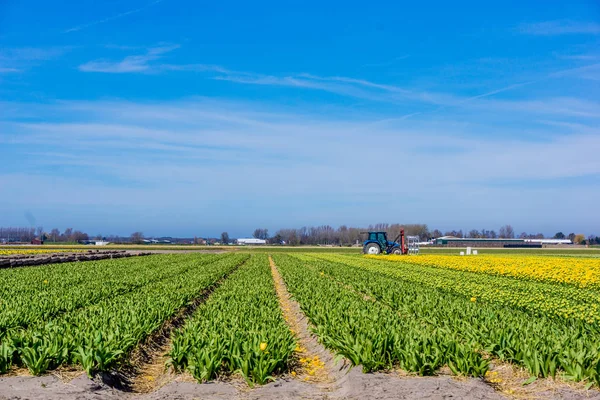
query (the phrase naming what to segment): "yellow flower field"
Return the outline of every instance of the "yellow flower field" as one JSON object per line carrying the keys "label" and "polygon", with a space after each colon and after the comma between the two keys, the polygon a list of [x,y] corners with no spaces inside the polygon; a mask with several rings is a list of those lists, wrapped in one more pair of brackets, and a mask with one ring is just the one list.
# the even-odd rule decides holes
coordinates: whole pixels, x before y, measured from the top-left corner
{"label": "yellow flower field", "polygon": [[0,249],[0,256],[23,255],[47,254],[63,252],[80,252],[83,250],[59,249],[25,249],[21,248],[19,249],[9,249],[11,250],[4,249]]}
{"label": "yellow flower field", "polygon": [[412,257],[389,255],[387,256],[364,256],[370,258],[406,262],[413,264],[424,265],[457,270],[507,276],[553,282],[573,284],[582,287],[600,287],[600,258],[576,258],[529,256],[488,256],[484,255],[470,256],[440,255],[421,255]]}

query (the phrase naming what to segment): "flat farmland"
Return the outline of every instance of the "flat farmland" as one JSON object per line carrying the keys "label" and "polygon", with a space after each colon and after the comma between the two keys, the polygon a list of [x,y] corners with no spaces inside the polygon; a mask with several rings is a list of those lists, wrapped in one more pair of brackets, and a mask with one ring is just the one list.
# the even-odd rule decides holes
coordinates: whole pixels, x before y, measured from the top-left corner
{"label": "flat farmland", "polygon": [[[230,397],[235,398],[300,398],[307,393],[314,398],[393,397],[389,392],[414,397],[443,390],[457,397],[491,398],[514,397],[600,397],[600,259],[591,255],[520,253],[468,256],[426,254],[418,256],[365,256],[345,251],[286,251],[264,247],[257,251],[245,249],[219,254],[157,254],[144,257],[56,264],[0,270],[0,396],[21,398],[69,395],[90,399],[99,392],[106,398]],[[94,381],[95,394],[89,390]]]}

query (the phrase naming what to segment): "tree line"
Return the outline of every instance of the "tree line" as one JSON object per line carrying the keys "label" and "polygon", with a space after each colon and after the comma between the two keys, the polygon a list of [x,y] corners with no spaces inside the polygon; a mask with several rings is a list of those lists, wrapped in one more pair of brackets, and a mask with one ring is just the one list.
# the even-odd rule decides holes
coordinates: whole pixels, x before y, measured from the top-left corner
{"label": "tree line", "polygon": [[[425,241],[444,236],[450,236],[460,238],[486,238],[493,239],[502,238],[541,239],[545,238],[544,234],[523,232],[517,236],[511,224],[500,227],[498,231],[483,229],[479,230],[473,229],[467,232],[460,230],[442,231],[438,229],[430,230],[426,224],[397,224],[380,223],[364,227],[354,227],[343,225],[336,228],[329,225],[311,226],[296,228],[280,229],[271,237],[267,228],[255,229],[252,236],[258,239],[262,239],[272,244],[305,245],[323,245],[346,246],[360,243],[366,239],[365,231],[382,231],[387,232],[389,240],[393,240],[400,234],[400,230],[404,229],[406,235],[419,237],[419,241]],[[144,235],[140,232],[135,232],[128,237],[121,237],[112,235],[105,237],[100,234],[91,236],[79,230],[68,228],[62,232],[55,228],[47,232],[41,226],[36,228],[12,227],[4,228],[0,226],[0,242],[30,242],[36,238],[49,242],[78,242],[92,239],[99,240],[105,240],[115,243],[143,243]],[[586,236],[581,234],[557,232],[552,238],[557,239],[569,239],[576,244],[600,245],[600,237],[593,235]],[[219,241],[224,244],[232,242],[227,232],[223,232],[220,238],[208,239],[211,243]],[[199,243],[196,237],[192,243]]]}
{"label": "tree line", "polygon": [[[479,230],[473,229],[465,233],[461,230],[442,231],[438,229],[430,230],[426,224],[395,224],[381,223],[362,228],[343,225],[337,228],[328,225],[305,227],[297,229],[280,229],[270,238],[267,229],[256,229],[252,235],[256,238],[265,239],[274,244],[285,243],[291,245],[335,245],[342,246],[360,243],[366,239],[365,231],[383,231],[387,233],[389,240],[393,240],[400,234],[400,230],[404,228],[406,236],[418,236],[420,241],[427,241],[444,236],[450,236],[460,238],[478,238],[499,239],[503,238],[510,239],[518,238],[523,239],[542,239],[546,238],[544,234],[523,232],[517,236],[512,226],[507,224],[501,227],[497,231],[484,229]],[[553,238],[558,239],[569,239],[576,244],[600,244],[600,238],[595,235],[591,235],[586,238],[583,234],[570,233],[568,236],[559,231]]]}

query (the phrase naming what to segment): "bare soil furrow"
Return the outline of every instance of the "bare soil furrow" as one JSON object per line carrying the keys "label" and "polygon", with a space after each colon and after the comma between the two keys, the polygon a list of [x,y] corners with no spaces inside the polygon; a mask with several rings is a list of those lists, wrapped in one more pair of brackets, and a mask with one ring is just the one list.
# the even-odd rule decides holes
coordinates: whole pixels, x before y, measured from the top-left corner
{"label": "bare soil furrow", "polygon": [[188,304],[180,309],[175,315],[163,323],[161,327],[140,344],[131,352],[127,362],[122,364],[117,370],[102,374],[100,379],[111,386],[127,392],[138,393],[149,393],[154,391],[174,380],[179,376],[167,368],[168,354],[171,347],[171,336],[174,331],[184,325],[186,321],[195,311],[227,278],[248,260],[245,260],[212,285],[204,290]]}
{"label": "bare soil furrow", "polygon": [[300,308],[299,304],[292,298],[272,258],[269,257],[270,264],[280,305],[285,319],[291,330],[298,342],[295,354],[296,365],[291,375],[306,382],[328,383],[332,383],[337,379],[344,375],[349,369],[350,365],[346,360],[340,360],[336,365],[335,360],[335,355],[318,342],[317,338],[311,333],[308,320]]}

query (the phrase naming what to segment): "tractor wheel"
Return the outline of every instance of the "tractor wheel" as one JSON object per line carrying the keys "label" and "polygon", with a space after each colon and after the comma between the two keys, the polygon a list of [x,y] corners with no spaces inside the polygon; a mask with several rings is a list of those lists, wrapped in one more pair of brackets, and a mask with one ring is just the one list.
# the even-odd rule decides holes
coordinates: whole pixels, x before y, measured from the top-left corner
{"label": "tractor wheel", "polygon": [[393,248],[391,252],[392,254],[396,255],[400,255],[402,254],[402,250],[399,248]]}
{"label": "tractor wheel", "polygon": [[368,243],[363,249],[363,253],[366,254],[372,254],[376,255],[381,253],[381,250],[379,246],[375,243]]}

